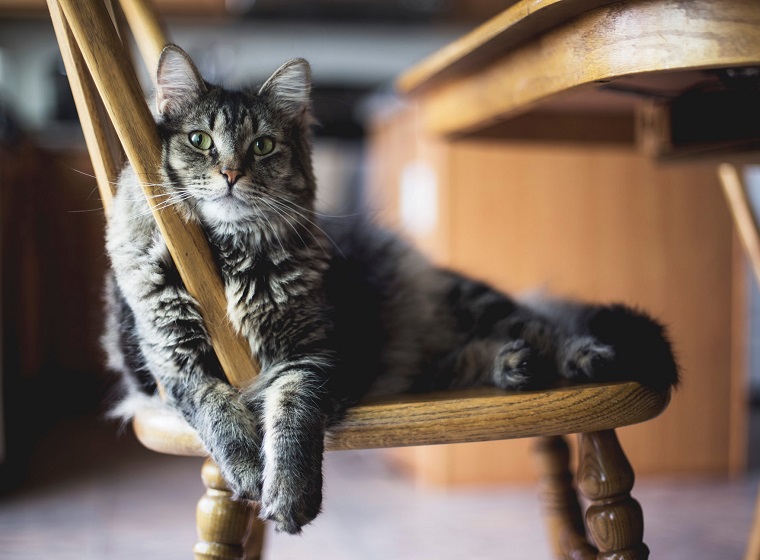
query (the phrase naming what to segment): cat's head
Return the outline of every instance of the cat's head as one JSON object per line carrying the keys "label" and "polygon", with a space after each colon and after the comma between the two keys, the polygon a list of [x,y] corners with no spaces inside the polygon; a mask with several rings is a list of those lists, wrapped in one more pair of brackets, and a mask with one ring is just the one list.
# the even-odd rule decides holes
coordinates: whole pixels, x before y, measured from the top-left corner
{"label": "cat's head", "polygon": [[309,65],[304,59],[286,61],[259,89],[234,91],[205,82],[188,55],[178,47],[169,44],[163,51],[158,64],[156,98],[159,132],[162,137],[164,170],[169,181],[168,189],[175,197],[189,200],[209,223],[231,224],[280,221],[281,216],[312,209],[315,187],[311,164],[310,143],[311,108],[310,99],[311,81]]}

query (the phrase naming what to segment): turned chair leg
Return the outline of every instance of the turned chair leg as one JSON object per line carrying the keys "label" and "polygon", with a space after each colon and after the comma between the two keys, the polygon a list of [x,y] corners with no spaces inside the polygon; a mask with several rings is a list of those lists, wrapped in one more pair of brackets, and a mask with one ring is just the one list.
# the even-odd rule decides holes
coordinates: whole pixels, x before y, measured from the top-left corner
{"label": "turned chair leg", "polygon": [[591,502],[586,512],[586,525],[599,550],[597,560],[647,560],[650,551],[643,542],[643,514],[639,503],[629,495],[634,483],[634,474],[630,464],[624,454],[614,430],[608,430],[579,435],[579,450],[578,485],[581,492]]}
{"label": "turned chair leg", "polygon": [[255,508],[246,503],[233,500],[232,496],[215,463],[207,458],[202,469],[202,479],[207,489],[205,494],[198,503],[196,516],[199,539],[193,550],[196,560],[260,560],[265,524],[257,518]]}
{"label": "turned chair leg", "polygon": [[757,501],[754,519],[749,542],[745,557],[745,560],[760,560],[760,491],[758,491]]}
{"label": "turned chair leg", "polygon": [[539,489],[551,548],[556,559],[593,560],[597,557],[597,550],[587,543],[581,509],[573,483],[573,478],[569,466],[570,461],[568,444],[563,436],[537,438],[534,449],[537,456],[540,476]]}

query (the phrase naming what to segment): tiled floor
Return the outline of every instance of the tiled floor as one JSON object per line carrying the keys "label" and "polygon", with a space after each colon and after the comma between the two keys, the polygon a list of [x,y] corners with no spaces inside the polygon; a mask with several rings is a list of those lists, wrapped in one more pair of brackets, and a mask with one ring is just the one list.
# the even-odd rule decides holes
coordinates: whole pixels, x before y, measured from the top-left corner
{"label": "tiled floor", "polygon": [[[190,549],[194,541],[194,505],[202,492],[198,460],[156,455],[141,448],[127,432],[118,440],[113,435],[113,426],[94,420],[63,424],[43,442],[25,488],[0,500],[0,560],[167,560],[191,558]],[[337,452],[327,455],[325,512],[299,537],[269,534],[267,543],[268,557],[278,560],[344,560],[549,559],[535,491],[529,487],[445,491],[415,488],[389,466],[378,452]],[[654,559],[685,560],[740,560],[747,538],[759,477],[753,476],[743,480],[684,478],[641,479],[633,491],[645,509],[646,537]]]}

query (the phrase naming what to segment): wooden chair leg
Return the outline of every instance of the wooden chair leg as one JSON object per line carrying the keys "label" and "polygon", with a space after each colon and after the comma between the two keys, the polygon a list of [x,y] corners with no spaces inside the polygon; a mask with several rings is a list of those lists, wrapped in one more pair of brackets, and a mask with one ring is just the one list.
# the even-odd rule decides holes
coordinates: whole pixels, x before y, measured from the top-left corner
{"label": "wooden chair leg", "polygon": [[262,560],[262,552],[265,536],[266,523],[258,517],[258,505],[251,507],[249,530],[245,538],[244,548],[246,560]]}
{"label": "wooden chair leg", "polygon": [[551,547],[556,558],[562,560],[594,560],[598,552],[586,540],[582,514],[569,465],[569,449],[564,436],[538,438],[534,447],[537,456],[540,476],[539,491],[542,500],[545,520]]}
{"label": "wooden chair leg", "polygon": [[591,503],[585,514],[587,527],[599,550],[597,560],[646,560],[650,552],[643,542],[643,514],[639,503],[629,495],[634,483],[634,473],[620,445],[614,430],[599,431],[579,435],[579,451],[578,486],[582,493]]}
{"label": "wooden chair leg", "polygon": [[255,508],[246,503],[233,500],[230,492],[215,463],[207,458],[202,469],[202,478],[207,489],[206,493],[200,500],[197,507],[197,525],[199,540],[194,547],[195,560],[256,560],[260,558],[263,541],[263,523],[257,518]]}
{"label": "wooden chair leg", "polygon": [[754,519],[750,537],[745,557],[745,560],[760,560],[760,491],[758,491],[757,501]]}

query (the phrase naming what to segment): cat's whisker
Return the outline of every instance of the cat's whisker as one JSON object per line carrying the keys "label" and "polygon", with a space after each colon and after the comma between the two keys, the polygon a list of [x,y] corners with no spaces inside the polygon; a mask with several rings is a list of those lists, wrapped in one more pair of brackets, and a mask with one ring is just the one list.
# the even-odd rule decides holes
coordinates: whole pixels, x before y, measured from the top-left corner
{"label": "cat's whisker", "polygon": [[101,205],[100,207],[91,209],[67,210],[69,211],[66,212],[71,213],[91,213],[95,212],[102,213],[104,212],[104,209]]}
{"label": "cat's whisker", "polygon": [[[273,235],[278,242],[280,246],[283,253],[287,252],[286,251],[284,245],[281,238],[278,233],[269,219],[266,215],[266,213],[261,211],[260,207],[259,207],[254,200],[253,203],[258,213],[266,220]],[[264,202],[261,198],[260,201]]]}
{"label": "cat's whisker", "polygon": [[288,216],[284,214],[275,207],[268,201],[262,198],[260,201],[264,203],[273,211],[280,216],[287,225],[290,226],[299,238],[304,247],[309,248],[305,241],[296,228],[288,218]]}
{"label": "cat's whisker", "polygon": [[[345,255],[337,243],[320,225],[303,214],[294,208],[287,205],[286,203],[286,199],[280,199],[279,201],[273,197],[270,201],[280,206],[281,208],[289,210],[308,222],[322,233],[332,244],[339,253],[345,258]],[[309,232],[319,244],[319,242],[311,231]]]}
{"label": "cat's whisker", "polygon": [[[310,234],[322,251],[325,257],[329,258],[330,256],[321,242],[308,227],[303,228]],[[295,228],[289,220],[286,210],[293,210],[280,205],[280,210],[277,212],[295,229]],[[270,206],[274,211],[277,211],[277,207],[271,205],[277,204],[276,200],[273,199],[269,200]],[[302,236],[299,233],[299,237],[304,245],[304,246],[308,248],[308,246]],[[303,225],[296,217],[295,219],[296,223]],[[319,226],[314,225],[320,230]],[[336,245],[336,249],[340,250]],[[323,233],[326,233],[322,230]],[[325,234],[328,238],[327,234]]]}
{"label": "cat's whisker", "polygon": [[148,205],[147,210],[136,214],[134,218],[139,218],[152,215],[153,211],[161,211],[175,205],[192,198],[192,194],[188,193],[183,193],[179,196],[170,196],[165,200],[153,206]]}
{"label": "cat's whisker", "polygon": [[286,201],[293,207],[303,211],[314,215],[314,217],[337,218],[342,218],[357,217],[364,216],[368,214],[367,212],[358,212],[347,214],[335,214],[323,212],[318,211],[309,209],[305,207],[299,205],[294,202],[281,197],[277,197],[282,201]]}
{"label": "cat's whisker", "polygon": [[[160,183],[140,183],[146,186],[151,187],[174,188],[178,188],[171,183],[166,183],[162,182]],[[97,176],[93,174],[70,166],[65,166],[70,170],[85,176],[95,179],[97,179]],[[106,181],[112,185],[118,185],[118,179],[113,181]],[[96,190],[94,188],[93,192]],[[137,174],[138,176],[141,174]]]}

